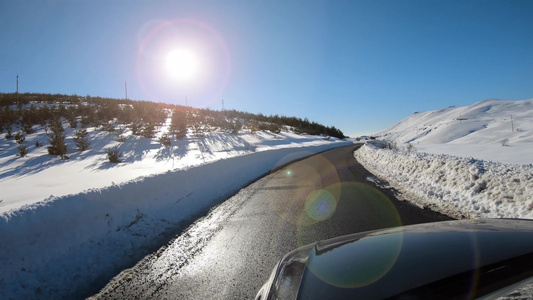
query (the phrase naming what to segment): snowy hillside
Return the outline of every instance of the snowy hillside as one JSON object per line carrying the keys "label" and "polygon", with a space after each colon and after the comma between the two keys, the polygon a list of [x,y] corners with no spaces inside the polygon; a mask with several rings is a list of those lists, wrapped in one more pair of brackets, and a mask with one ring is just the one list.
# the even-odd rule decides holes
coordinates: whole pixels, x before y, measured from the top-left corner
{"label": "snowy hillside", "polygon": [[[15,140],[0,139],[0,210],[0,214],[46,199],[81,192],[85,190],[110,186],[140,177],[193,167],[219,160],[251,153],[275,149],[311,146],[332,143],[319,136],[301,135],[285,131],[277,134],[266,131],[259,131],[255,133],[243,132],[237,135],[223,132],[209,132],[200,137],[192,135],[180,140],[174,140],[169,147],[162,146],[157,137],[168,130],[170,119],[159,128],[155,138],[146,138],[126,133],[127,137],[124,142],[118,142],[115,134],[93,128],[88,128],[88,139],[91,144],[89,149],[81,152],[76,150],[72,137],[75,130],[64,125],[69,160],[62,160],[61,158],[48,155],[46,146],[30,147],[26,157],[17,157],[18,145]],[[42,145],[48,145],[48,135],[41,129],[25,137],[25,144],[34,145],[37,141]],[[106,150],[120,145],[121,162],[117,164],[110,163],[107,158]]]}
{"label": "snowy hillside", "polygon": [[355,154],[356,159],[380,179],[370,178],[382,184],[390,185],[403,194],[404,198],[425,207],[459,218],[485,218],[489,217],[524,218],[533,218],[533,100],[515,101],[488,100],[464,107],[451,107],[436,111],[416,113],[390,128],[379,133],[377,138],[383,140],[370,141]]}
{"label": "snowy hillside", "polygon": [[[68,159],[48,154],[50,129],[45,126],[33,125],[32,132],[25,135],[19,144],[14,138],[0,137],[0,286],[0,299],[69,299],[87,296],[124,268],[128,267],[152,251],[213,207],[256,179],[289,162],[312,154],[353,143],[332,137],[294,133],[287,125],[279,130],[252,130],[244,127],[233,133],[203,124],[202,128],[192,125],[188,134],[181,139],[172,139],[166,147],[159,138],[170,131],[171,119],[170,114],[164,123],[156,126],[153,137],[149,138],[133,134],[131,129],[121,130],[122,125],[109,123],[113,130],[106,130],[104,126],[86,128],[89,148],[82,151],[76,148],[73,137],[77,128],[69,128],[68,120],[62,119]],[[121,154],[120,163],[110,163],[106,150],[116,146]],[[20,156],[20,144],[27,147],[27,156]],[[14,124],[14,133],[21,129]]]}
{"label": "snowy hillside", "polygon": [[533,99],[520,101],[487,100],[463,107],[449,107],[441,110],[415,113],[397,124],[377,134],[376,138],[395,142],[400,147],[406,147],[408,142],[419,152],[451,155],[516,164],[533,164]]}

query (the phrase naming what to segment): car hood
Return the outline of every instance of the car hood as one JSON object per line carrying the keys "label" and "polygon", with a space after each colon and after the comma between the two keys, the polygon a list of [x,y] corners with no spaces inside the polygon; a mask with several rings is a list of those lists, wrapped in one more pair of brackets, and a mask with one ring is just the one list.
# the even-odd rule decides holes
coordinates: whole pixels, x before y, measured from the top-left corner
{"label": "car hood", "polygon": [[[444,299],[455,298],[470,299],[482,297],[491,298],[503,294],[528,280],[533,276],[533,221],[525,220],[491,219],[485,220],[451,221],[414,225],[360,233],[318,242],[296,250],[283,259],[277,267],[284,266],[287,270],[290,264],[285,263],[297,254],[300,258],[306,253],[305,260],[299,259],[300,265],[304,262],[295,294],[297,299],[384,299],[388,298],[413,299]],[[276,286],[275,281],[283,281],[283,273],[272,276],[272,286]]]}

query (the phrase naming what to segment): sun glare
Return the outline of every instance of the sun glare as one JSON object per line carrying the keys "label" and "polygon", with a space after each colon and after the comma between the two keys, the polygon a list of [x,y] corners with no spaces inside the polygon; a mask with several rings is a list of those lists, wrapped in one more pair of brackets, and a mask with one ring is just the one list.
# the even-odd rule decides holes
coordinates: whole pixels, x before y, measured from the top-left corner
{"label": "sun glare", "polygon": [[170,52],[169,52],[166,58],[166,66],[168,73],[172,78],[181,82],[189,82],[194,79],[198,76],[199,68],[199,59],[195,53],[189,50],[185,49],[176,49]]}

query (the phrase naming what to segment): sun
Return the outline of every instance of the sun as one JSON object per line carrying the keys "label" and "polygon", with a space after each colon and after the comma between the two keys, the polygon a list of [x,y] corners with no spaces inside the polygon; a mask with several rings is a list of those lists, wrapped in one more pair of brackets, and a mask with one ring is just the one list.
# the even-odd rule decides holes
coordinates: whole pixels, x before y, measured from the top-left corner
{"label": "sun", "polygon": [[165,63],[167,71],[171,78],[181,82],[190,82],[197,78],[199,72],[200,66],[200,61],[197,55],[193,51],[186,49],[174,49],[167,54]]}

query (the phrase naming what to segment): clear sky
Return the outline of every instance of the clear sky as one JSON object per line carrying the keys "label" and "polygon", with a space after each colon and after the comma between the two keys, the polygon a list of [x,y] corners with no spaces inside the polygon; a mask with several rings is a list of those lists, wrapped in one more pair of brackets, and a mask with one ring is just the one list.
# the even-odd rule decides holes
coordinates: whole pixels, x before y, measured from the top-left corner
{"label": "clear sky", "polygon": [[338,128],[350,136],[375,133],[400,121],[414,112],[466,105],[490,98],[520,100],[533,98],[533,0],[494,0],[434,0],[209,0],[205,1],[71,0],[0,0],[0,92],[15,92],[18,73],[20,92],[60,93],[125,98],[125,81],[129,99],[159,101],[215,109],[227,108],[268,115],[275,114],[300,117]]}

